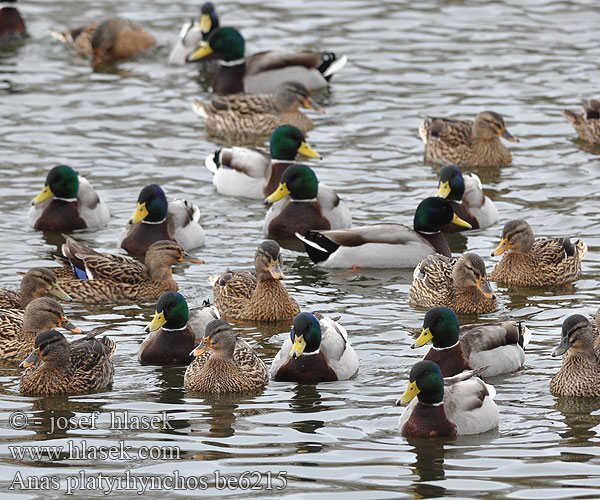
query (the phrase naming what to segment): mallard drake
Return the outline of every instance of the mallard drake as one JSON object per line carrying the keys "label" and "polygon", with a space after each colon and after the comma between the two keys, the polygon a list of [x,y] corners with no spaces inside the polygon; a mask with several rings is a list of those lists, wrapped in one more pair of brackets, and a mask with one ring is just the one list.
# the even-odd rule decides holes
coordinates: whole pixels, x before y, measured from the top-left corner
{"label": "mallard drake", "polygon": [[319,182],[313,170],[309,166],[296,164],[290,166],[284,171],[279,186],[265,200],[265,204],[273,204],[266,215],[263,227],[264,234],[273,237],[293,240],[296,233],[304,234],[309,230],[345,229],[351,226],[352,217],[348,209],[334,190]]}
{"label": "mallard drake", "polygon": [[54,274],[51,270],[44,268],[32,268],[26,273],[20,273],[23,277],[21,282],[20,291],[16,291],[0,288],[0,308],[15,309],[24,309],[33,299],[46,296],[69,302],[72,300],[66,292],[60,287]]}
{"label": "mallard drake", "polygon": [[205,2],[201,8],[201,16],[197,19],[193,18],[182,26],[176,43],[169,56],[168,63],[175,65],[181,65],[185,64],[187,56],[193,53],[199,46],[207,41],[209,36],[219,27],[219,18],[212,2]]}
{"label": "mallard drake", "polygon": [[26,29],[25,23],[18,9],[14,5],[17,0],[3,0],[0,6],[0,44],[9,43],[20,40],[28,36]]}
{"label": "mallard drake", "polygon": [[345,329],[338,323],[330,318],[317,313],[313,314],[302,312],[295,317],[290,335],[286,339],[271,365],[271,377],[276,381],[307,383],[315,383],[350,379],[357,371],[359,363],[357,355],[348,340],[348,335]]}
{"label": "mallard drake", "polygon": [[431,341],[434,345],[423,359],[433,361],[438,364],[444,377],[454,376],[465,370],[476,369],[484,369],[479,372],[479,376],[492,376],[516,371],[523,366],[525,358],[524,349],[532,337],[529,329],[520,322],[510,321],[459,326],[459,321],[455,313],[447,307],[435,307],[426,312],[421,335],[410,345],[413,349],[425,345]]}
{"label": "mallard drake", "polygon": [[64,257],[56,256],[57,262],[61,263],[63,267],[53,270],[59,283],[75,301],[94,303],[109,302],[132,301],[142,302],[156,299],[162,294],[168,291],[175,291],[179,288],[172,275],[172,266],[179,262],[200,263],[204,262],[189,255],[175,242],[166,240],[157,242],[150,246],[145,258],[145,264],[131,258],[120,255],[99,253],[70,238],[61,246]]}
{"label": "mallard drake", "polygon": [[512,142],[518,142],[517,138],[511,135],[506,129],[503,118],[497,113],[490,111],[486,111],[478,114],[473,122],[469,120],[462,121],[442,118],[428,118],[423,121],[419,129],[420,136],[425,144],[425,161],[435,164],[452,164],[462,167],[489,167],[506,165],[511,163],[512,159],[510,152],[501,142],[499,138],[501,136]]}
{"label": "mallard drake", "polygon": [[497,427],[499,423],[499,412],[494,400],[496,392],[493,386],[474,376],[478,370],[465,371],[455,376],[444,379],[438,365],[432,361],[420,361],[413,366],[410,372],[410,383],[401,398],[396,401],[396,405],[408,405],[399,418],[399,427],[403,436],[410,437],[449,437],[482,433]]}
{"label": "mallard drake", "polygon": [[39,230],[59,232],[80,229],[100,227],[108,223],[110,216],[109,210],[97,194],[85,177],[79,175],[70,166],[60,165],[52,168],[47,175],[44,188],[31,202],[32,206],[29,212],[28,221],[30,226]]}
{"label": "mallard drake", "polygon": [[264,363],[247,343],[236,337],[228,322],[221,319],[215,319],[208,324],[202,342],[191,352],[195,357],[191,364],[187,367],[184,379],[184,385],[187,390],[215,394],[248,392],[262,390],[267,384],[269,379],[267,369]]}
{"label": "mallard drake", "polygon": [[241,147],[222,148],[206,157],[205,164],[209,171],[213,173],[213,183],[219,193],[228,196],[239,196],[262,200],[267,196],[277,187],[286,168],[295,161],[296,155],[301,154],[310,158],[319,158],[319,154],[312,149],[306,142],[304,135],[298,128],[291,125],[284,125],[277,128],[270,137],[270,155],[254,149]]}
{"label": "mallard drake", "polygon": [[137,23],[119,18],[113,18],[102,22],[96,22],[89,25],[62,32],[50,29],[51,36],[73,49],[81,56],[90,60],[92,67],[104,62],[113,61],[129,57],[155,44],[157,40]]}
{"label": "mallard drake", "polygon": [[451,222],[469,228],[469,224],[454,214],[451,203],[447,200],[437,197],[429,197],[421,202],[416,209],[413,224],[414,230],[402,224],[382,224],[338,230],[308,230],[303,237],[300,233],[295,234],[304,244],[309,257],[315,264],[333,268],[351,268],[359,266],[369,268],[406,268],[415,266],[426,256],[436,252],[447,256],[451,255],[447,240],[440,231],[443,225]]}
{"label": "mallard drake", "polygon": [[200,60],[214,53],[222,59],[212,84],[213,93],[226,94],[243,92],[248,93],[264,93],[273,92],[280,83],[287,81],[297,81],[309,89],[314,90],[326,87],[331,76],[345,65],[347,58],[344,56],[338,59],[332,52],[317,52],[311,51],[295,52],[266,51],[245,58],[245,40],[235,28],[224,27],[218,29],[210,35],[206,45],[202,46],[187,58],[188,62]]}
{"label": "mallard drake", "polygon": [[[499,220],[498,212],[492,200],[484,194],[479,177],[473,173],[463,175],[458,167],[454,165],[445,165],[441,170],[436,196],[448,199],[453,203],[453,210],[461,219],[469,223],[473,229],[485,228],[490,226]],[[442,227],[443,232],[455,232],[465,229],[453,224],[447,224]]]}
{"label": "mallard drake", "polygon": [[501,241],[491,256],[495,256],[507,252],[502,259],[495,267],[490,277],[494,281],[506,283],[511,285],[534,286],[542,286],[569,283],[579,278],[581,271],[581,263],[587,254],[587,246],[583,241],[577,240],[574,244],[570,242],[570,238],[541,238],[535,239],[531,228],[528,223],[522,220],[513,220],[506,223],[503,229]]}
{"label": "mallard drake", "polygon": [[197,346],[204,334],[206,327],[211,320],[220,318],[218,312],[214,306],[206,305],[190,314],[187,302],[181,294],[174,292],[165,292],[157,301],[155,314],[153,320],[145,327],[145,331],[149,334],[140,347],[138,355],[140,362],[148,364],[165,365],[176,365],[189,364],[193,359],[191,351]]}
{"label": "mallard drake", "polygon": [[279,280],[286,278],[281,270],[282,260],[279,244],[271,240],[266,240],[259,245],[254,258],[256,274],[248,272],[229,272],[222,274],[215,274],[209,278],[209,283],[213,285],[215,305],[223,317],[235,320],[262,321],[272,322],[276,321],[291,320],[300,312],[297,302],[290,296]]}
{"label": "mallard drake", "polygon": [[552,379],[550,385],[550,391],[553,395],[560,396],[600,397],[600,352],[594,344],[598,342],[597,336],[594,332],[590,323],[587,318],[579,314],[569,316],[563,323],[562,328],[561,342],[552,352],[552,357],[563,355],[563,361],[560,370]]}
{"label": "mallard drake", "polygon": [[23,311],[14,309],[0,309],[0,359],[20,362],[30,352],[34,345],[36,336],[39,332],[52,328],[61,327],[74,333],[81,333],[80,329],[74,326],[65,316],[62,306],[54,300],[48,297],[43,297],[32,300]]}
{"label": "mallard drake", "polygon": [[593,99],[583,101],[584,114],[580,114],[564,109],[562,114],[573,127],[580,138],[591,143],[600,143],[600,101]]}
{"label": "mallard drake", "polygon": [[277,127],[287,124],[296,126],[304,133],[315,128],[312,120],[299,111],[299,106],[321,112],[324,111],[310,98],[310,92],[303,84],[296,82],[282,82],[272,94],[253,94],[213,95],[209,104],[196,100],[191,104],[195,112],[206,120],[206,128],[214,133],[224,135],[246,134],[261,135],[271,134]]}
{"label": "mallard drake", "polygon": [[112,357],[116,349],[116,343],[106,336],[99,340],[89,336],[69,343],[63,335],[55,330],[47,330],[39,333],[35,339],[34,351],[19,365],[25,369],[20,382],[20,392],[26,394],[79,394],[103,390],[111,386],[113,381],[114,371]]}
{"label": "mallard drake", "polygon": [[137,208],[129,219],[125,228],[120,235],[118,245],[131,254],[141,256],[145,255],[150,245],[161,240],[172,240],[176,242],[186,251],[206,245],[204,231],[199,223],[200,213],[199,208],[186,200],[177,199],[168,202],[163,189],[154,183],[144,187],[138,196]]}
{"label": "mallard drake", "polygon": [[473,253],[465,253],[459,258],[450,258],[440,255],[429,255],[420,262],[415,269],[409,292],[409,301],[412,306],[429,308],[440,306],[445,306],[460,314],[476,314],[494,311],[497,307],[497,299],[489,283],[484,262],[481,257]]}

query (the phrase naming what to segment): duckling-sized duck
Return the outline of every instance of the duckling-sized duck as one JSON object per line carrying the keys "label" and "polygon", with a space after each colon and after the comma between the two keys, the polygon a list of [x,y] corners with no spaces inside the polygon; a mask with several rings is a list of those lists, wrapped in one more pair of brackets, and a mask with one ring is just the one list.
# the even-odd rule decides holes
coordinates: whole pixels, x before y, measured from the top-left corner
{"label": "duckling-sized duck", "polygon": [[44,268],[32,268],[26,273],[18,273],[24,277],[21,282],[20,291],[16,291],[2,288],[0,288],[0,308],[13,309],[24,309],[33,299],[46,296],[69,302],[73,299],[60,287],[54,274],[51,270]]}
{"label": "duckling-sized duck", "polygon": [[149,334],[140,347],[138,357],[141,363],[160,365],[180,365],[189,364],[193,359],[192,351],[202,338],[209,321],[220,318],[218,312],[214,306],[206,305],[190,314],[187,302],[181,294],[174,292],[166,292],[157,301],[154,319],[144,328]]}
{"label": "duckling-sized duck", "polygon": [[351,268],[355,267],[376,268],[409,268],[418,264],[426,256],[437,252],[450,257],[451,253],[447,241],[441,232],[443,224],[451,223],[470,228],[469,224],[454,214],[452,204],[447,200],[437,197],[429,197],[421,202],[415,211],[413,229],[401,224],[382,224],[338,230],[329,230],[307,231],[303,237],[300,233],[295,234],[304,244],[309,257],[315,264],[331,268]]}
{"label": "duckling-sized duck", "polygon": [[212,84],[213,92],[219,94],[244,93],[273,93],[279,84],[286,81],[296,81],[303,84],[307,89],[315,90],[326,87],[332,75],[345,65],[347,58],[344,56],[338,59],[332,52],[318,52],[310,51],[296,52],[266,51],[245,58],[245,40],[236,29],[229,27],[222,27],[211,34],[206,45],[201,47],[187,58],[188,62],[200,60],[214,53],[222,59]]}
{"label": "duckling-sized duck", "polygon": [[583,100],[584,113],[581,114],[567,110],[563,110],[563,115],[571,124],[580,138],[590,143],[600,144],[600,101],[595,99]]}
{"label": "duckling-sized duck", "polygon": [[200,213],[199,208],[186,200],[177,199],[168,202],[163,189],[154,183],[144,187],[138,196],[137,208],[129,219],[127,224],[120,236],[118,244],[131,254],[139,256],[145,255],[149,247],[154,243],[161,240],[172,240],[176,242],[186,251],[206,245],[204,231],[199,223]]}
{"label": "duckling-sized duck", "polygon": [[25,369],[20,382],[20,392],[26,394],[47,394],[51,395],[66,394],[80,394],[107,389],[112,385],[114,373],[112,357],[116,349],[116,343],[106,336],[98,340],[89,335],[85,338],[78,339],[70,344],[63,335],[55,330],[46,330],[38,334],[35,340],[34,351],[19,365]]}
{"label": "duckling-sized duck", "polygon": [[169,56],[168,63],[174,65],[181,65],[185,64],[187,56],[191,54],[207,41],[210,34],[219,28],[219,18],[212,2],[205,2],[201,8],[201,14],[199,19],[192,19],[183,25],[180,31],[178,39]]}
{"label": "duckling-sized duck", "polygon": [[[352,217],[348,209],[334,190],[319,182],[313,170],[309,166],[296,164],[290,166],[284,171],[279,187],[270,194],[265,200],[265,204],[273,204],[266,215],[263,228],[264,233],[272,237],[287,239],[293,239],[296,233],[304,234],[309,230],[331,230],[350,228],[352,221]],[[276,203],[284,198],[282,202]]]}
{"label": "duckling-sized duck", "polygon": [[585,316],[578,314],[569,316],[563,323],[562,328],[561,343],[552,351],[552,356],[563,355],[563,361],[560,370],[552,379],[550,385],[550,391],[553,395],[560,396],[600,397],[600,350],[594,344],[598,342],[597,336],[592,329],[592,325]]}
{"label": "duckling-sized duck", "polygon": [[304,133],[315,128],[312,120],[298,110],[300,106],[320,112],[324,111],[310,98],[310,92],[303,84],[296,82],[282,82],[272,94],[253,94],[213,95],[209,103],[204,103],[195,99],[192,105],[197,114],[206,119],[206,128],[217,135],[229,135],[242,134],[263,135],[270,134],[279,126],[289,124],[297,127]]}
{"label": "duckling-sized duck", "polygon": [[348,340],[348,335],[345,329],[338,323],[332,319],[317,313],[313,314],[302,312],[295,317],[290,335],[286,339],[271,366],[271,377],[276,381],[307,383],[315,383],[350,379],[357,371],[359,363],[357,355]]}
{"label": "duckling-sized duck", "polygon": [[62,32],[50,29],[51,36],[73,49],[81,56],[90,60],[91,66],[96,66],[101,63],[127,58],[149,47],[153,46],[156,42],[155,38],[151,35],[138,23],[119,18],[112,18],[101,23],[97,22],[89,25]]}
{"label": "duckling-sized duck", "polygon": [[259,245],[254,258],[256,274],[248,272],[230,272],[214,275],[209,278],[209,283],[213,285],[214,295],[214,303],[222,316],[233,320],[262,321],[270,322],[292,320],[300,311],[297,303],[288,293],[279,280],[286,278],[281,270],[282,262],[279,244],[271,240],[266,240]]}
{"label": "duckling-sized duck", "polygon": [[264,363],[253,349],[244,341],[236,337],[228,322],[218,318],[207,325],[205,334],[201,342],[192,353],[195,357],[191,364],[187,367],[184,379],[184,385],[187,390],[213,394],[250,392],[262,390],[267,384],[269,379],[267,369]]}
{"label": "duckling-sized duck", "polygon": [[460,314],[474,314],[491,312],[497,308],[497,299],[489,283],[484,262],[481,257],[473,253],[465,253],[459,259],[446,257],[441,255],[430,255],[417,265],[413,274],[413,279],[409,292],[409,301],[412,306],[429,308],[440,306],[445,306]]}
{"label": "duckling-sized duck", "polygon": [[447,307],[434,307],[426,313],[421,334],[410,347],[414,349],[425,345],[432,340],[433,346],[423,359],[437,363],[444,377],[450,377],[458,374],[465,370],[481,369],[479,376],[492,376],[516,371],[523,366],[525,358],[524,349],[532,337],[529,329],[520,322],[513,321],[459,326],[459,321],[455,313]]}
{"label": "duckling-sized duck", "polygon": [[62,306],[54,300],[48,297],[41,297],[31,301],[23,311],[12,309],[0,309],[0,359],[19,362],[30,353],[34,345],[37,334],[44,330],[61,327],[74,333],[81,333],[81,329],[73,325],[65,316]]}
{"label": "duckling-sized duck", "polygon": [[410,383],[401,398],[396,401],[396,405],[408,405],[399,418],[399,429],[404,437],[449,437],[482,433],[497,427],[499,423],[499,412],[494,400],[496,392],[494,387],[475,377],[477,370],[463,372],[453,377],[443,378],[439,367],[434,361],[420,361],[413,366],[410,372]]}
{"label": "duckling-sized duck", "polygon": [[70,166],[60,165],[52,168],[46,178],[45,185],[41,192],[33,199],[28,218],[29,225],[38,230],[59,232],[104,226],[108,223],[110,216],[109,210],[85,177],[79,175]]}
{"label": "duckling-sized duck", "polygon": [[[490,226],[499,220],[498,212],[492,200],[484,194],[479,177],[473,173],[463,175],[458,167],[454,165],[445,165],[440,172],[437,196],[450,200],[453,204],[453,210],[461,219],[469,223],[473,229],[485,228]],[[441,228],[443,232],[457,232],[465,229],[453,224],[447,224]]]}
{"label": "duckling-sized duck", "polygon": [[310,158],[320,158],[319,154],[308,145],[301,130],[291,125],[282,125],[273,131],[270,140],[270,155],[251,148],[240,147],[222,148],[206,157],[205,164],[209,171],[213,173],[213,183],[219,193],[228,196],[237,196],[263,200],[267,196],[278,186],[284,171],[289,165],[294,163],[296,157],[299,153]]}
{"label": "duckling-sized duck", "polygon": [[579,278],[581,271],[581,263],[587,254],[587,246],[583,241],[577,240],[574,244],[570,242],[570,238],[542,238],[534,239],[533,231],[527,222],[523,220],[513,220],[506,223],[503,229],[501,241],[497,248],[492,252],[492,257],[506,252],[503,258],[495,267],[490,277],[494,281],[506,283],[510,285],[533,286],[543,286],[569,283]]}
{"label": "duckling-sized duck", "polygon": [[168,291],[176,291],[178,286],[172,275],[172,266],[179,262],[202,263],[204,262],[189,255],[175,242],[167,240],[157,242],[150,246],[145,258],[145,263],[120,255],[99,253],[70,238],[61,246],[64,257],[56,256],[57,261],[64,266],[54,270],[58,282],[75,301],[94,303],[130,301],[143,302],[156,299],[162,294]]}
{"label": "duckling-sized duck", "polygon": [[419,127],[419,134],[425,144],[425,161],[434,164],[452,164],[462,167],[490,167],[506,165],[511,163],[512,159],[510,152],[500,141],[499,136],[513,142],[518,142],[517,138],[511,135],[507,130],[502,117],[496,113],[489,110],[478,114],[473,122],[469,120],[460,121],[442,118],[426,118]]}
{"label": "duckling-sized duck", "polygon": [[28,36],[25,23],[19,11],[15,6],[16,0],[3,0],[0,6],[0,44],[11,43],[22,39]]}

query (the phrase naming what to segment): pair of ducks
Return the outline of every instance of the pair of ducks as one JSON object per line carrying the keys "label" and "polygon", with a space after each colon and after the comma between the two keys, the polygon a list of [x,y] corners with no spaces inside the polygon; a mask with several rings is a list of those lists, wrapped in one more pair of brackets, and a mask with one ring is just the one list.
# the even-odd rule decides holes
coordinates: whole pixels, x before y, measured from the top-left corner
{"label": "pair of ducks", "polygon": [[[58,232],[105,226],[110,218],[109,210],[86,178],[67,165],[59,165],[52,168],[47,175],[44,188],[33,200],[28,217],[29,225],[35,229]],[[199,223],[200,213],[199,208],[186,200],[175,199],[168,203],[164,190],[154,183],[143,188],[139,195],[136,210],[130,218],[119,239],[119,245],[130,253],[139,256],[145,255],[150,245],[159,240],[174,240],[187,250],[203,246],[205,242],[204,232]]]}

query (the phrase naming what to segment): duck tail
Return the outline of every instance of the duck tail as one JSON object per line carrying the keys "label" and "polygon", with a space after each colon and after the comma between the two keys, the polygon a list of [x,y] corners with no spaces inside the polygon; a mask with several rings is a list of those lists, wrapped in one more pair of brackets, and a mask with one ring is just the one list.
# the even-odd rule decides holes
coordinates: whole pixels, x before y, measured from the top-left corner
{"label": "duck tail", "polygon": [[208,114],[204,103],[198,100],[194,100],[192,104],[192,109],[201,117],[205,119],[209,118],[208,117]]}
{"label": "duck tail", "polygon": [[569,110],[563,110],[562,112],[563,116],[573,125],[578,125],[583,124],[584,120],[583,119],[583,115],[575,113]]}
{"label": "duck tail", "polygon": [[213,175],[216,174],[221,165],[220,160],[221,151],[220,149],[209,155],[205,158],[205,166]]}
{"label": "duck tail", "polygon": [[324,235],[317,231],[308,230],[303,236],[296,232],[294,235],[304,243],[306,252],[311,260],[315,263],[326,261],[332,253],[333,254],[339,247],[339,245],[329,239]]}
{"label": "duck tail", "polygon": [[523,349],[530,343],[531,339],[531,330],[520,321],[517,324],[519,332],[519,338],[518,343]]}
{"label": "duck tail", "polygon": [[323,54],[323,55],[321,64],[317,67],[318,71],[322,73],[323,77],[328,81],[329,81],[332,75],[337,72],[343,68],[347,61],[347,56],[342,56],[338,59],[333,52],[327,52]]}

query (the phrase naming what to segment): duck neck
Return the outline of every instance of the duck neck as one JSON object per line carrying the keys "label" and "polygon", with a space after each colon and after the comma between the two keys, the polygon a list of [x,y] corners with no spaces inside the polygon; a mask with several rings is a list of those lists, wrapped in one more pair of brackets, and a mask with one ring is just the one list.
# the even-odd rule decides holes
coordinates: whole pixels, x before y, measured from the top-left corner
{"label": "duck neck", "polygon": [[436,252],[447,257],[451,257],[451,252],[447,241],[442,232],[438,232],[434,233],[430,233],[418,232],[424,238],[432,245]]}
{"label": "duck neck", "polygon": [[212,85],[214,94],[226,94],[244,92],[245,59],[229,62],[221,61],[220,65]]}
{"label": "duck neck", "polygon": [[270,165],[268,175],[268,180],[263,190],[265,197],[269,196],[278,187],[284,172],[288,167],[294,163],[294,161],[281,160],[277,159],[273,159]]}
{"label": "duck neck", "polygon": [[174,282],[172,271],[172,266],[164,263],[155,263],[151,261],[146,263],[150,277],[151,281],[170,282]]}

